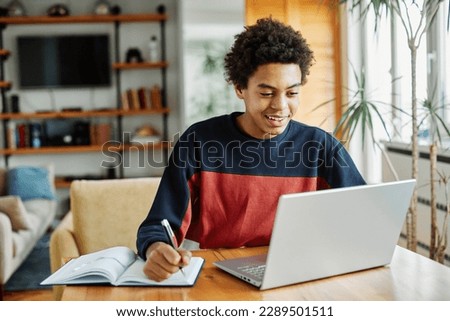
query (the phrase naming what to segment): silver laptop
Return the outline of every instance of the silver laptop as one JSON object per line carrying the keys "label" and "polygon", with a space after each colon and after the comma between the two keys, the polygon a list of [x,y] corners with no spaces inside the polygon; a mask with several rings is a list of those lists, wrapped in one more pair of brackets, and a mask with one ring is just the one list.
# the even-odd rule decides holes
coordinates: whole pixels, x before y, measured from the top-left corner
{"label": "silver laptop", "polygon": [[268,253],[263,255],[225,260],[213,263],[219,268],[263,290],[342,274],[386,265],[390,263],[406,216],[415,184],[415,180],[404,180],[394,182],[341,188],[310,192],[282,195],[279,200]]}

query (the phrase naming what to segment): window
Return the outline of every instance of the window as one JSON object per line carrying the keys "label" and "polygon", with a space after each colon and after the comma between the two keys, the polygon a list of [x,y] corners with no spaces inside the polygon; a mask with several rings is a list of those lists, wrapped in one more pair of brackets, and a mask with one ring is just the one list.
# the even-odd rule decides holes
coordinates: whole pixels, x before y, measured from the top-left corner
{"label": "window", "polygon": [[[412,97],[411,54],[404,26],[397,14],[393,13],[386,15],[383,11],[381,19],[376,26],[378,31],[375,33],[375,14],[370,10],[365,20],[358,18],[359,12],[355,10],[349,17],[348,44],[348,52],[350,64],[358,71],[364,69],[366,73],[366,86],[365,90],[369,99],[384,104],[389,108],[381,108],[383,118],[392,140],[410,144],[412,131],[411,116]],[[450,33],[447,28],[449,11],[447,2],[442,3],[434,22],[422,37],[417,53],[416,76],[416,92],[418,112],[425,99],[432,99],[437,106],[447,105],[446,110],[441,109],[441,114],[446,120],[450,128],[450,81],[450,62],[446,61],[446,57],[450,57]],[[376,155],[368,148],[361,152],[359,147],[351,150],[352,157],[359,159],[358,164],[363,175],[371,181],[381,181],[381,173],[378,166],[382,156]],[[413,26],[420,22],[420,9],[424,0],[416,0],[414,5],[410,5],[409,17]],[[428,122],[423,122],[420,127],[420,142],[428,143],[430,130]],[[384,129],[380,124],[375,125],[375,140],[383,140],[387,139]],[[349,66],[349,87],[355,86],[351,79],[352,72]],[[390,104],[402,108],[401,112],[388,106]],[[423,119],[423,108],[418,120]],[[349,24],[354,20],[357,24]],[[362,30],[360,35],[356,30]]]}
{"label": "window", "polygon": [[[392,98],[392,104],[401,109],[405,112],[396,112],[396,123],[393,134],[396,140],[404,142],[410,142],[412,131],[411,117],[412,109],[412,88],[411,51],[408,45],[408,40],[404,26],[398,16],[394,14],[391,18],[394,31],[391,39],[391,43],[386,45],[392,48],[393,56],[393,69],[396,72],[392,74],[393,87]],[[429,66],[429,59],[431,56],[427,54],[427,38],[430,34],[424,33],[417,51],[416,70],[416,87],[417,107],[419,111],[423,102],[428,96],[428,78],[432,77]],[[411,26],[417,26],[420,21],[420,14],[419,10],[410,10]],[[421,139],[426,139],[428,134],[426,122],[421,125],[419,135]],[[419,121],[423,118],[423,113],[420,114]]]}
{"label": "window", "polygon": [[187,128],[191,124],[204,119],[242,109],[242,102],[235,96],[234,87],[226,83],[224,75],[223,59],[232,44],[234,36],[243,31],[244,19],[244,0],[225,1],[219,0],[182,0],[180,6],[182,21],[182,64],[183,84],[182,93],[183,101],[182,116],[183,128]]}
{"label": "window", "polygon": [[[444,17],[442,25],[446,25],[446,29],[441,29],[445,33],[442,38],[444,43],[444,51],[441,55],[442,61],[442,67],[441,67],[444,72],[444,77],[442,85],[444,89],[444,101],[447,107],[446,117],[447,123],[450,123],[450,111],[448,110],[450,107],[450,78],[449,80],[450,74],[450,32],[449,17]],[[448,14],[450,15],[450,9]],[[446,10],[441,10],[444,11]]]}

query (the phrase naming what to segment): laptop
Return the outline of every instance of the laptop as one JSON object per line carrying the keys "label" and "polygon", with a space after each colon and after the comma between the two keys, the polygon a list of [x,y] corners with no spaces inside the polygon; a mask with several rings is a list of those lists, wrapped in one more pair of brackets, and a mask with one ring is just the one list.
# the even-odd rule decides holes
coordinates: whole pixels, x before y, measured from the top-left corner
{"label": "laptop", "polygon": [[214,262],[215,266],[263,290],[387,265],[390,263],[404,223],[416,181],[412,179],[393,182],[283,195],[279,198],[268,254],[249,257],[230,259]]}

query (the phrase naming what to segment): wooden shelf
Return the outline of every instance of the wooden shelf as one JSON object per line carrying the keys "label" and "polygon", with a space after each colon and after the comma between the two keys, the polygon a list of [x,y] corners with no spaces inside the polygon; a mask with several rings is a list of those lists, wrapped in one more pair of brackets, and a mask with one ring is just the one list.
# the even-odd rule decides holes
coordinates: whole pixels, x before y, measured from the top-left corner
{"label": "wooden shelf", "polygon": [[106,178],[99,176],[88,176],[84,177],[80,176],[81,177],[72,177],[68,178],[64,177],[55,177],[54,181],[56,189],[57,188],[70,188],[71,184],[74,180],[102,180]]}
{"label": "wooden shelf", "polygon": [[59,177],[55,177],[54,183],[56,188],[70,188],[71,182],[71,181],[66,180],[63,178]]}
{"label": "wooden shelf", "polygon": [[0,49],[0,57],[5,58],[6,58],[10,55],[10,51],[5,49]]}
{"label": "wooden shelf", "polygon": [[0,154],[5,155],[25,155],[46,154],[52,154],[69,153],[92,152],[98,152],[104,149],[101,145],[87,145],[85,146],[48,146],[37,148],[30,148],[0,149]]}
{"label": "wooden shelf", "polygon": [[75,118],[98,117],[103,117],[126,116],[133,116],[157,114],[166,114],[170,113],[170,108],[164,108],[162,109],[157,109],[125,110],[116,109],[98,110],[76,111],[41,112],[33,113],[6,113],[0,114],[0,119],[42,119],[65,118]]}
{"label": "wooden shelf", "polygon": [[162,62],[150,62],[130,63],[123,62],[119,63],[114,63],[112,68],[117,70],[119,69],[123,70],[128,69],[151,69],[156,68],[154,69],[166,68],[168,67],[168,63],[164,61],[160,61]]}
{"label": "wooden shelf", "polygon": [[122,144],[113,141],[109,144],[107,143],[103,145],[94,145],[72,146],[48,146],[37,148],[21,148],[9,149],[11,148],[4,149],[0,149],[0,155],[25,155],[48,154],[55,154],[78,153],[92,152],[109,151],[113,152],[130,151],[145,150],[150,148],[158,150],[168,148],[169,144],[166,142],[162,142],[143,144]]}
{"label": "wooden shelf", "polygon": [[5,81],[0,81],[0,89],[3,88],[3,89],[7,89],[11,88],[12,84],[11,82]]}
{"label": "wooden shelf", "polygon": [[160,150],[166,149],[170,146],[168,142],[156,142],[154,143],[149,143],[145,144],[139,143],[135,143],[127,144],[123,146],[122,151],[128,151],[130,152],[140,150],[147,150],[151,148],[153,149]]}
{"label": "wooden shelf", "polygon": [[153,13],[149,14],[132,14],[110,15],[90,15],[68,16],[61,17],[39,16],[8,17],[0,17],[0,24],[14,24],[18,25],[33,24],[60,24],[83,23],[96,23],[129,22],[155,22],[167,20],[167,15],[163,14],[156,14]]}

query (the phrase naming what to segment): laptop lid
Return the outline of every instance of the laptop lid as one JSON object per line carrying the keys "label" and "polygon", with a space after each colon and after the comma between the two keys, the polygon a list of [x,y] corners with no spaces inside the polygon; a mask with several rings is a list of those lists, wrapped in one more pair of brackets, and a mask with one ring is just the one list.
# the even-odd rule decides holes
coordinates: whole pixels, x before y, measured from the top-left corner
{"label": "laptop lid", "polygon": [[[415,184],[415,179],[393,182],[325,190],[321,191],[282,195],[279,201],[266,262],[266,266],[260,289],[266,289],[382,266],[390,263],[402,228]],[[228,265],[222,261],[217,266],[224,265]],[[233,269],[238,262],[233,261]],[[255,285],[244,277],[241,278]]]}

